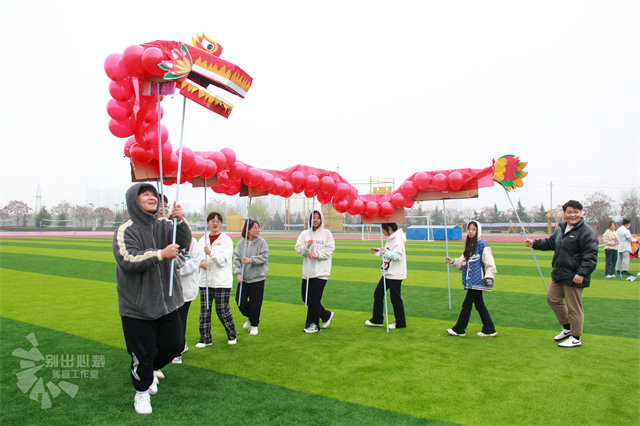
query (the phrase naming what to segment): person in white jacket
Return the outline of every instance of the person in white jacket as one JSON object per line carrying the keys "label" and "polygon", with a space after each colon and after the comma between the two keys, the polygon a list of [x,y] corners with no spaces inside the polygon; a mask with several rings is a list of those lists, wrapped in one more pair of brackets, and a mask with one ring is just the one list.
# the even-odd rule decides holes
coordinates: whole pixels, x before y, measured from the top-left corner
{"label": "person in white jacket", "polygon": [[374,297],[373,314],[370,320],[365,321],[365,325],[373,327],[382,327],[384,324],[383,311],[385,292],[385,279],[386,281],[386,289],[390,290],[391,302],[394,310],[395,322],[389,325],[389,329],[406,328],[406,320],[403,301],[401,297],[401,283],[407,276],[406,256],[405,247],[406,237],[402,229],[398,227],[396,223],[381,223],[382,233],[388,238],[384,248],[371,248],[377,257],[383,256],[384,264],[383,277],[381,277],[374,292]]}
{"label": "person in white jacket", "polygon": [[[184,300],[184,305],[179,310],[183,331],[185,335],[185,345],[182,354],[188,350],[188,345],[186,339],[187,318],[191,302],[196,299],[198,293],[200,264],[204,257],[204,253],[196,239],[192,237],[191,244],[184,254],[185,263],[178,271],[181,278],[181,283]],[[180,355],[173,359],[172,364],[182,364],[182,356]]]}
{"label": "person in white jacket", "polygon": [[200,321],[200,341],[195,348],[203,348],[212,344],[211,329],[211,312],[212,304],[215,299],[215,307],[217,315],[224,327],[228,338],[228,344],[232,345],[237,343],[237,336],[229,301],[233,283],[233,242],[228,235],[220,231],[223,221],[222,215],[217,212],[211,212],[207,218],[207,224],[209,228],[209,233],[203,236],[199,242],[204,251],[204,258],[201,262],[200,285],[201,306]]}
{"label": "person in white jacket", "polygon": [[309,229],[302,232],[297,240],[295,248],[296,252],[304,257],[302,272],[302,286],[301,290],[303,302],[307,302],[308,311],[305,324],[304,333],[314,333],[320,331],[319,324],[322,319],[322,329],[328,328],[335,313],[325,309],[321,303],[323,292],[331,272],[332,253],[336,249],[332,232],[324,228],[324,217],[321,211],[314,211],[309,218]]}
{"label": "person in white jacket", "polygon": [[628,271],[629,267],[631,247],[631,243],[638,241],[632,235],[629,230],[631,222],[629,219],[623,219],[622,226],[618,228],[617,232],[619,239],[618,251],[619,255],[619,259],[616,270],[617,274],[626,276],[631,275]]}

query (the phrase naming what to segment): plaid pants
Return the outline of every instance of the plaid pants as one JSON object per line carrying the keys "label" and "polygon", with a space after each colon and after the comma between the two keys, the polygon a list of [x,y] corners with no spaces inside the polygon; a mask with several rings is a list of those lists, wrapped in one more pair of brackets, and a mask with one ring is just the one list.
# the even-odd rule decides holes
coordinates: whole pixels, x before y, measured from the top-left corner
{"label": "plaid pants", "polygon": [[215,299],[215,309],[217,315],[225,329],[229,341],[237,338],[231,310],[229,304],[231,289],[227,288],[208,288],[208,301],[207,298],[207,289],[201,286],[200,291],[200,298],[201,304],[199,329],[201,337],[199,342],[206,343],[212,343],[211,330],[211,311]]}

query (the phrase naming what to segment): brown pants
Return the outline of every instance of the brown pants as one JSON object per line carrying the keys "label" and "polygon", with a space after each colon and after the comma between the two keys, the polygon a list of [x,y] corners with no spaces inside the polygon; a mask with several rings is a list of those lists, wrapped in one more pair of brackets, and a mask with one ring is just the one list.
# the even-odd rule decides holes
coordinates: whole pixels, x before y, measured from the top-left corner
{"label": "brown pants", "polygon": [[582,304],[582,300],[583,288],[570,286],[557,283],[552,280],[547,293],[547,302],[551,307],[561,325],[570,324],[571,328],[571,334],[576,337],[581,336],[583,332],[584,316]]}

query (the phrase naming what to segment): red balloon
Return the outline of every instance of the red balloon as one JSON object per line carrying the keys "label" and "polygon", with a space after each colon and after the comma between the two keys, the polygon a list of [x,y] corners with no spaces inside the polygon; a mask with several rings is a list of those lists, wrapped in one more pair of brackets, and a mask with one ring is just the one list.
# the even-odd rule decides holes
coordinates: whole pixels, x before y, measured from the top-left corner
{"label": "red balloon", "polygon": [[284,192],[285,188],[285,184],[283,180],[278,178],[276,178],[274,184],[274,185],[271,189],[270,193],[274,195],[280,195]]}
{"label": "red balloon", "polygon": [[414,200],[410,200],[410,202],[409,200],[405,206],[405,208],[408,208],[409,209],[413,207],[415,203],[415,201]]}
{"label": "red balloon", "polygon": [[293,194],[293,187],[289,181],[284,181],[285,189],[283,192],[282,197],[287,198],[291,197]]}
{"label": "red balloon", "polygon": [[163,53],[159,48],[155,47],[150,47],[145,49],[142,55],[142,64],[144,69],[148,72],[153,75],[161,75],[166,72],[158,66],[162,61],[166,59]]}
{"label": "red balloon", "polygon": [[126,157],[130,157],[130,147],[136,142],[134,137],[130,137],[125,143],[124,148],[124,154]]}
{"label": "red balloon", "polygon": [[105,59],[104,66],[105,71],[108,77],[112,80],[121,80],[128,76],[128,71],[126,67],[123,62],[123,55],[119,53],[112,53]]}
{"label": "red balloon", "polygon": [[146,163],[150,162],[153,158],[153,152],[151,149],[147,149],[143,147],[138,144],[135,144],[130,147],[131,158],[139,163]]}
{"label": "red balloon", "polygon": [[204,161],[205,165],[205,169],[201,176],[202,179],[209,179],[213,177],[217,172],[217,167],[215,163],[211,160],[209,159],[205,159]]}
{"label": "red balloon", "polygon": [[109,122],[109,129],[114,136],[122,138],[129,137],[133,135],[135,131],[134,124],[130,119],[128,120],[118,121],[111,119]]}
{"label": "red balloon", "polygon": [[417,189],[423,191],[427,189],[430,183],[430,178],[428,174],[424,172],[420,172],[415,175],[413,180],[415,185]]}
{"label": "red balloon", "polygon": [[247,169],[245,165],[243,163],[236,161],[230,168],[228,174],[229,176],[234,178],[236,179],[240,179],[245,176]]}
{"label": "red balloon", "polygon": [[[189,148],[187,147],[182,147],[182,155],[181,170],[184,171],[189,170],[193,165],[195,161],[195,155],[193,151]],[[180,150],[179,149],[176,153],[179,159],[180,154]]]}
{"label": "red balloon", "polygon": [[213,152],[207,157],[216,163],[219,172],[220,171],[227,170],[227,166],[226,159],[225,155],[220,152],[216,151]]}
{"label": "red balloon", "polygon": [[299,194],[303,192],[304,190],[305,189],[301,186],[297,187],[294,187],[294,192],[295,194]]}
{"label": "red balloon", "polygon": [[129,78],[124,79],[116,81],[110,81],[109,86],[109,92],[112,97],[116,100],[122,102],[128,101],[134,95],[134,91],[133,86]]}
{"label": "red balloon", "polygon": [[304,190],[305,197],[309,198],[313,198],[315,195],[315,191],[308,190]]}
{"label": "red balloon", "polygon": [[355,199],[351,204],[350,208],[348,209],[348,213],[353,216],[361,214],[363,212],[365,205],[363,201],[359,199]]}
{"label": "red balloon", "polygon": [[220,150],[220,152],[224,155],[226,164],[226,167],[229,168],[235,164],[236,160],[236,155],[234,151],[230,148],[226,147]]}
{"label": "red balloon", "polygon": [[[170,157],[171,153],[173,152],[171,143],[168,140],[166,143],[162,145],[162,162],[163,160],[163,163],[165,158]],[[157,144],[150,147],[153,151],[154,155],[154,159],[159,160],[159,150]]]}
{"label": "red balloon", "polygon": [[449,184],[454,191],[459,191],[462,187],[464,185],[464,181],[463,177],[461,173],[456,171],[451,173],[448,178],[449,182]]}
{"label": "red balloon", "polygon": [[189,177],[195,177],[199,176],[204,172],[206,167],[205,162],[205,160],[201,157],[196,155],[194,158],[194,164],[187,171],[186,169],[185,175]]}
{"label": "red balloon", "polygon": [[262,182],[263,178],[263,174],[261,170],[257,168],[253,167],[252,166],[247,172],[244,178],[245,183],[246,185],[254,187],[258,185]]}
{"label": "red balloon", "polygon": [[[148,106],[143,118],[142,122],[149,124],[154,124],[155,122],[157,128],[158,116],[158,105],[156,101]],[[160,118],[162,119],[164,113],[162,105],[160,107]]]}
{"label": "red balloon", "polygon": [[323,191],[328,194],[331,194],[335,188],[335,183],[333,179],[329,176],[324,176],[320,181],[320,190]]}
{"label": "red balloon", "polygon": [[407,180],[400,186],[399,190],[405,197],[405,198],[409,199],[416,195],[418,190],[412,181]]}
{"label": "red balloon", "polygon": [[433,181],[434,185],[438,190],[443,191],[448,187],[448,183],[447,178],[444,174],[440,173],[439,173],[434,176]]}
{"label": "red balloon", "polygon": [[163,157],[163,163],[162,161],[163,169],[163,174],[168,175],[172,174],[176,172],[178,168],[178,164],[179,160],[178,156],[174,151],[167,157]]}
{"label": "red balloon", "polygon": [[[158,146],[158,127],[156,122],[155,124],[149,125],[145,129],[143,138],[146,144],[153,146]],[[168,129],[162,124],[160,124],[161,128],[161,143],[164,144],[168,141],[168,137],[169,133]]]}
{"label": "red balloon", "polygon": [[294,171],[291,175],[289,180],[293,186],[294,188],[299,187],[303,185],[305,181],[305,177],[303,173],[299,171]]}
{"label": "red balloon", "polygon": [[345,213],[349,207],[349,203],[347,199],[345,198],[337,198],[339,199],[334,199],[332,203],[336,211],[340,213]]}
{"label": "red balloon", "polygon": [[258,186],[260,190],[265,191],[269,191],[275,184],[275,179],[273,175],[267,172],[266,172],[262,174],[262,181]]}
{"label": "red balloon", "polygon": [[137,45],[131,45],[125,49],[122,55],[122,59],[123,63],[131,76],[136,76],[142,73],[144,70],[142,63],[142,55],[144,50],[141,46]]}
{"label": "red balloon", "polygon": [[315,175],[308,175],[304,184],[304,189],[314,191],[318,189],[320,182],[319,178]]}
{"label": "red balloon", "polygon": [[350,193],[350,189],[348,184],[341,182],[342,183],[338,183],[334,192],[334,196],[340,198],[345,198]]}
{"label": "red balloon", "polygon": [[385,217],[389,217],[390,216],[394,213],[395,209],[393,205],[389,202],[384,201],[380,206],[379,210],[381,215]]}
{"label": "red balloon", "polygon": [[392,195],[391,199],[391,203],[394,207],[399,209],[404,207],[406,203],[407,202],[405,198],[401,193],[397,192]]}
{"label": "red balloon", "polygon": [[327,204],[331,202],[332,198],[332,196],[331,195],[321,191],[319,192],[317,192],[317,200],[322,204]]}
{"label": "red balloon", "polygon": [[364,210],[364,214],[368,217],[372,217],[376,216],[379,212],[379,208],[378,204],[372,201],[365,203]]}
{"label": "red balloon", "polygon": [[132,114],[132,108],[130,102],[120,102],[112,98],[108,101],[107,106],[107,112],[111,118],[118,121],[122,121],[130,118]]}

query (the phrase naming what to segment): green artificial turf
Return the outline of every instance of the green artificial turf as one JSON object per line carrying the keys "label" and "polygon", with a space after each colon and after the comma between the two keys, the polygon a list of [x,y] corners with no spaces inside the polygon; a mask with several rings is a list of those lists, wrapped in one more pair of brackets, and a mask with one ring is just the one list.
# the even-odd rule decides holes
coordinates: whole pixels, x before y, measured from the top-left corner
{"label": "green artificial turf", "polygon": [[[191,304],[187,337],[192,349],[183,355],[184,365],[166,367],[160,395],[153,398],[155,421],[161,424],[435,424],[488,425],[623,425],[640,423],[640,319],[640,285],[625,280],[605,280],[599,264],[590,288],[585,290],[585,333],[582,348],[560,349],[552,338],[560,329],[546,301],[544,287],[529,250],[521,244],[491,243],[498,266],[495,290],[484,297],[498,331],[497,338],[479,338],[474,334],[482,328],[474,311],[465,338],[450,337],[444,331],[455,323],[465,293],[460,288],[460,272],[451,269],[452,310],[449,306],[444,243],[407,242],[409,277],[402,283],[408,327],[402,330],[371,329],[363,325],[371,313],[373,291],[380,276],[379,262],[368,249],[380,241],[337,240],[332,272],[322,303],[336,314],[329,328],[313,335],[302,334],[305,312],[301,299],[301,258],[292,250],[296,240],[268,238],[271,254],[259,335],[251,336],[239,329],[238,346],[228,346],[222,326],[214,320],[214,345],[204,349],[193,348],[198,339],[198,302]],[[2,424],[135,424],[151,422],[132,413],[133,389],[128,381],[127,360],[118,312],[111,239],[0,239],[0,313],[2,317]],[[87,379],[79,381],[80,390],[74,399],[60,397],[31,420],[36,403],[17,389],[15,375],[21,368],[11,350],[29,345],[24,336],[32,332],[64,348],[86,348],[87,353],[108,353],[113,365],[96,382],[98,390],[84,391]],[[548,283],[552,253],[535,252]],[[463,246],[455,241],[449,244],[450,256],[458,256]],[[53,421],[49,415],[55,407],[68,421]],[[99,407],[100,416],[91,421],[88,405]],[[203,399],[216,406],[202,416]],[[236,307],[232,306],[237,327],[244,322]],[[567,416],[568,403],[571,407],[571,421]],[[117,395],[115,403],[108,395]]]}

